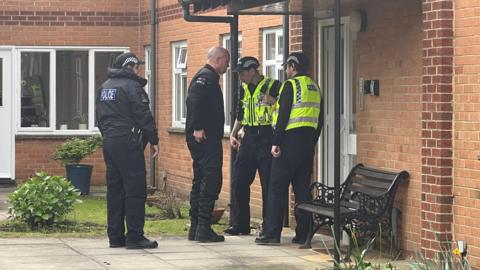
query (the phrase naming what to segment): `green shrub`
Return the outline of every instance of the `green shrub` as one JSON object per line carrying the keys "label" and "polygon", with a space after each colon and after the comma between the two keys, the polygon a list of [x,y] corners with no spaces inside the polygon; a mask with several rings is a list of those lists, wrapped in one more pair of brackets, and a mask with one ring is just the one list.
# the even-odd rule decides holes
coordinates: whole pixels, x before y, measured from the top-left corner
{"label": "green shrub", "polygon": [[74,203],[82,201],[78,200],[80,193],[64,177],[58,176],[50,176],[43,172],[41,172],[32,177],[15,191],[9,195],[9,202],[10,204],[9,211],[11,218],[25,222],[32,228],[36,228],[40,225],[52,225],[54,221],[72,211]]}
{"label": "green shrub", "polygon": [[97,135],[93,135],[88,137],[84,139],[78,138],[72,138],[68,139],[63,143],[58,146],[52,158],[59,161],[64,165],[73,164],[78,164],[83,158],[92,153],[101,146],[101,136]]}

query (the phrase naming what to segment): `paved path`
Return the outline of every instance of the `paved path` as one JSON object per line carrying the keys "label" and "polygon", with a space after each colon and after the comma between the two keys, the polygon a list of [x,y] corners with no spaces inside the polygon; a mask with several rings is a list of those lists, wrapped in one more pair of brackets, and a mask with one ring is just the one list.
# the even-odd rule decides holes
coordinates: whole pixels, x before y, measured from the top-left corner
{"label": "paved path", "polygon": [[[108,248],[108,240],[104,238],[3,238],[0,230],[0,270],[7,270],[26,269],[30,270],[71,269],[79,270],[94,269],[192,269],[267,269],[271,270],[282,269],[287,270],[332,269],[333,263],[329,255],[308,249],[306,250],[298,249],[298,245],[290,243],[293,232],[286,227],[282,239],[282,244],[278,246],[262,246],[254,244],[254,236],[227,236],[225,243],[203,244],[186,240],[186,237],[179,237],[175,236],[154,238],[159,242],[159,248],[150,250],[128,250],[124,248]],[[0,221],[8,217],[8,194],[14,190],[13,188],[0,188]],[[320,249],[323,245],[322,238],[331,246],[332,242],[331,238],[317,235],[314,240],[313,246]],[[396,261],[395,265],[400,266],[399,269],[409,269],[406,261]]]}
{"label": "paved path", "polygon": [[73,269],[77,270],[91,269],[207,269],[327,269],[332,266],[329,256],[310,250],[300,250],[297,245],[289,244],[283,244],[279,246],[261,246],[253,244],[253,236],[227,236],[225,243],[205,244],[188,241],[183,237],[165,237],[157,238],[159,245],[158,249],[146,250],[129,250],[122,248],[107,248],[107,239],[59,238],[0,238],[0,269],[40,269],[44,270],[53,269]]}

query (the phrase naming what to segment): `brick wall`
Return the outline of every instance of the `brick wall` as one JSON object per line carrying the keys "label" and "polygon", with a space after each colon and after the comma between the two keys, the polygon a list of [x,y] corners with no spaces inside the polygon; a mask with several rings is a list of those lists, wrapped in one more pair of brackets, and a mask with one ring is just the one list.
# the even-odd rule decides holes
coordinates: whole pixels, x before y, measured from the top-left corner
{"label": "brick wall", "polygon": [[[480,267],[480,163],[479,159],[480,139],[479,133],[480,127],[480,94],[478,90],[480,85],[479,77],[480,69],[480,49],[478,45],[480,41],[480,33],[478,12],[480,5],[479,1],[457,0],[453,3],[454,15],[454,65],[454,71],[453,112],[454,127],[453,138],[453,181],[454,185],[453,194],[453,222],[454,240],[466,240],[469,246],[469,261],[476,267]],[[447,19],[452,17],[451,11],[443,11]]]}
{"label": "brick wall", "polygon": [[422,224],[421,245],[423,253],[431,257],[440,250],[443,242],[449,242],[452,238],[452,115],[453,43],[453,1],[448,0],[442,1],[423,0],[423,56],[422,123],[422,212],[421,216]]}
{"label": "brick wall", "polygon": [[366,32],[359,33],[354,43],[354,76],[356,80],[353,85],[358,92],[358,82],[359,78],[370,79],[380,79],[380,96],[365,96],[365,108],[362,112],[357,104],[357,153],[358,161],[367,165],[394,170],[407,170],[411,176],[408,184],[402,184],[398,191],[396,205],[402,210],[400,227],[402,234],[402,248],[412,252],[420,249],[419,240],[421,231],[420,216],[421,170],[421,132],[422,106],[421,102],[422,88],[422,52],[421,48],[422,34],[422,15],[420,1],[412,0],[397,2],[376,0],[368,2],[366,9],[368,16],[368,23]]}
{"label": "brick wall", "polygon": [[[66,176],[64,166],[51,158],[57,146],[65,140],[61,139],[57,139],[45,137],[44,138],[30,139],[19,139],[17,138],[15,147],[16,163],[16,178],[17,182],[23,182],[37,172],[44,171],[51,175],[55,175]],[[93,165],[91,185],[105,185],[105,165],[103,159],[102,150],[98,149],[92,154],[81,161],[82,164]]]}

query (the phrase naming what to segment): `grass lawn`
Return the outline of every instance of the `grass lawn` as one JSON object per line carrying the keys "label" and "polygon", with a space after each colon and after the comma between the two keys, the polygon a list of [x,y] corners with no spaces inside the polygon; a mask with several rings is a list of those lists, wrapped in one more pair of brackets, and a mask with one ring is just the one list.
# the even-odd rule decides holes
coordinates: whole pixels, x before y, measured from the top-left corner
{"label": "grass lawn", "polygon": [[[43,237],[47,236],[58,237],[106,237],[107,219],[106,198],[86,196],[80,198],[83,202],[75,205],[75,210],[64,219],[49,227],[43,227],[36,230],[32,230],[23,223],[15,221],[6,221],[0,222],[0,237]],[[146,206],[146,218],[144,230],[147,236],[170,235],[186,235],[189,227],[188,208],[185,203],[181,208],[181,218],[169,219],[165,218],[165,211],[159,208]],[[219,224],[214,225],[214,229],[219,232],[226,228],[225,219],[222,219]]]}

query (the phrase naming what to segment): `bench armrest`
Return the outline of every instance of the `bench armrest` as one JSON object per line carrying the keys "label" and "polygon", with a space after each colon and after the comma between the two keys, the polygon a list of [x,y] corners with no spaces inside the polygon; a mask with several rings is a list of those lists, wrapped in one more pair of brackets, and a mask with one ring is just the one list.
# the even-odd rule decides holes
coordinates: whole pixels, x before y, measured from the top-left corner
{"label": "bench armrest", "polygon": [[[311,187],[313,195],[313,203],[318,205],[325,206],[333,206],[334,204],[334,194],[335,190],[334,187],[330,187],[323,184],[319,182],[315,182],[311,184]],[[341,197],[345,189],[345,183],[340,186],[340,195]]]}

